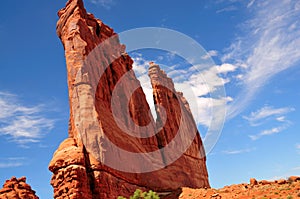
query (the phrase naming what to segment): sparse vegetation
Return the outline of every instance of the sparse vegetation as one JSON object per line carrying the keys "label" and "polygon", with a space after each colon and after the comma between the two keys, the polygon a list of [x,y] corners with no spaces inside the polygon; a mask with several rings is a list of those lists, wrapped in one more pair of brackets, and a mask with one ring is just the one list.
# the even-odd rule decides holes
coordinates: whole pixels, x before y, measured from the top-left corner
{"label": "sparse vegetation", "polygon": [[294,198],[290,195],[286,197],[288,198],[286,199],[292,199]]}
{"label": "sparse vegetation", "polygon": [[[160,199],[156,192],[154,192],[151,190],[148,192],[142,192],[142,191],[138,189],[134,192],[133,196],[130,196],[130,199]],[[126,199],[125,197],[121,196],[119,196],[118,199]]]}

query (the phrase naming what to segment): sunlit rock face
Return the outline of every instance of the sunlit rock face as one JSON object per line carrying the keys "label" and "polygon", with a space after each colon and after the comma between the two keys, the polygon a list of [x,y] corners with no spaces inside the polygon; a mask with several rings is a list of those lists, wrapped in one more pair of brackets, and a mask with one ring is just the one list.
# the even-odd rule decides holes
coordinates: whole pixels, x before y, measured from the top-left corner
{"label": "sunlit rock face", "polygon": [[144,93],[132,69],[133,61],[125,51],[125,46],[120,44],[118,36],[113,30],[91,14],[87,13],[81,0],[69,0],[65,8],[58,12],[59,18],[57,25],[57,33],[64,47],[67,67],[70,109],[69,138],[63,141],[55,153],[49,165],[49,169],[54,173],[51,182],[54,189],[54,198],[116,198],[120,195],[129,196],[138,188],[144,190],[153,190],[159,193],[166,193],[182,187],[200,188],[209,186],[205,155],[201,139],[188,104],[183,95],[175,90],[172,80],[154,63],[150,63],[149,70],[157,116],[155,121],[152,116]]}
{"label": "sunlit rock face", "polygon": [[12,177],[11,179],[6,181],[4,184],[2,189],[0,189],[0,198],[3,199],[38,199],[40,198],[35,195],[35,191],[31,189],[31,186],[26,183],[26,178],[24,177],[22,177],[18,179],[16,177]]}

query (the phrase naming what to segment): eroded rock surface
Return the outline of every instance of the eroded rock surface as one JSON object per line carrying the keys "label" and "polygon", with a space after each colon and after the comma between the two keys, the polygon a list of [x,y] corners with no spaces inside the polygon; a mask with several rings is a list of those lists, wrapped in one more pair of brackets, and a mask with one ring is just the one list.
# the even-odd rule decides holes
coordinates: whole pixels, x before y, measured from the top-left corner
{"label": "eroded rock surface", "polygon": [[0,189],[0,199],[38,199],[40,198],[35,195],[35,191],[32,190],[30,184],[29,186],[26,182],[26,178],[24,177],[17,179],[16,177],[12,177],[10,180],[6,180],[6,181],[4,184],[2,189]]}

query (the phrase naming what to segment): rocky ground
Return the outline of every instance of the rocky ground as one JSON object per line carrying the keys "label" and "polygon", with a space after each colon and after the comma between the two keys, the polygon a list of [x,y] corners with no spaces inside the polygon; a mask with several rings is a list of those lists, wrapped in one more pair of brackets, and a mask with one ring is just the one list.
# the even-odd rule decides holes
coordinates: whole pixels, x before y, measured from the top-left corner
{"label": "rocky ground", "polygon": [[[267,180],[258,181],[252,178],[249,184],[245,183],[234,185],[226,186],[220,189],[206,188],[196,189],[186,188],[182,188],[165,197],[161,196],[162,199],[295,199],[300,198],[300,176],[290,176],[287,180],[283,179],[274,181],[265,181]],[[35,193],[27,183],[26,185],[26,178],[24,177],[18,179],[14,177],[10,180],[7,180],[4,185],[2,189],[0,189],[0,199],[10,199],[14,198],[27,199],[38,199]]]}
{"label": "rocky ground", "polygon": [[172,199],[176,198],[183,199],[204,199],[206,198],[213,199],[248,199],[295,199],[300,198],[300,177],[293,176],[286,180],[284,179],[273,181],[265,181],[267,180],[258,181],[254,179],[250,179],[250,184],[245,183],[234,185],[224,187],[220,189],[207,189],[201,188],[203,189],[197,189],[183,188],[174,193],[165,199]]}

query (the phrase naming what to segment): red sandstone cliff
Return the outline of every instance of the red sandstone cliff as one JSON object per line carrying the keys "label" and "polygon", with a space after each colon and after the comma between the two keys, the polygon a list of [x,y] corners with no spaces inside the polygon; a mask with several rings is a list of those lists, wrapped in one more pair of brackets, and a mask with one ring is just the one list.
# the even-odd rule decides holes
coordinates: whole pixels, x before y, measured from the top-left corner
{"label": "red sandstone cliff", "polygon": [[[184,186],[196,188],[209,187],[208,178],[205,162],[205,155],[200,137],[187,103],[181,94],[176,92],[172,81],[155,65],[151,65],[149,71],[157,110],[158,120],[154,121],[149,109],[145,96],[132,69],[133,60],[125,53],[125,46],[119,43],[118,35],[110,28],[91,14],[88,14],[84,8],[82,0],[69,0],[65,8],[59,11],[59,20],[57,24],[57,33],[64,46],[67,66],[70,109],[69,136],[60,146],[55,153],[49,165],[49,169],[54,173],[51,182],[54,189],[54,198],[78,198],[82,199],[93,198],[115,198],[120,195],[128,196],[138,188],[144,190],[151,189],[159,193],[168,192]],[[162,112],[160,107],[164,107],[166,115]],[[164,87],[166,81],[170,86]]]}
{"label": "red sandstone cliff", "polygon": [[6,181],[4,184],[2,189],[0,189],[0,199],[39,199],[35,194],[35,193],[27,183],[26,185],[26,178],[24,177],[18,179],[14,177],[10,178],[12,179]]}
{"label": "red sandstone cliff", "polygon": [[[206,159],[203,145],[188,103],[181,92],[177,92],[174,87],[173,81],[154,63],[150,63],[149,74],[153,90],[154,102],[157,106],[156,111],[158,116],[156,121],[157,129],[161,129],[156,136],[159,144],[159,148],[167,148],[162,155],[165,162],[172,161],[175,157],[177,160],[172,164],[171,164],[164,169],[166,176],[168,172],[172,173],[170,177],[171,179],[176,176],[174,187],[180,185],[181,187],[186,186],[194,188],[205,187],[209,187],[208,180],[208,176],[206,166]],[[165,117],[166,121],[163,125],[162,118]],[[172,184],[172,181],[167,183]]]}

